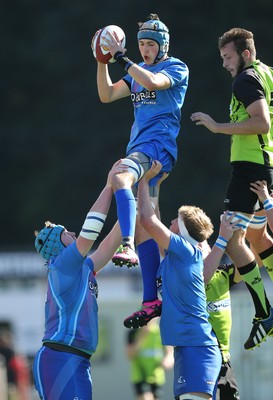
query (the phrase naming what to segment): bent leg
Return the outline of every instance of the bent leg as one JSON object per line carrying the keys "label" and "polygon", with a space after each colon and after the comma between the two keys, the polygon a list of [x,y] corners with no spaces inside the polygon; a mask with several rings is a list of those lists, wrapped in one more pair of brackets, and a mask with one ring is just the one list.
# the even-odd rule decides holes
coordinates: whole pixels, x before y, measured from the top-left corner
{"label": "bent leg", "polygon": [[[273,239],[268,231],[267,224],[258,229],[254,229],[250,226],[247,230],[247,234],[246,237],[252,248],[254,248],[254,252],[257,253],[262,262],[266,269],[272,281],[273,281]],[[257,213],[258,217],[264,216],[264,211]]]}

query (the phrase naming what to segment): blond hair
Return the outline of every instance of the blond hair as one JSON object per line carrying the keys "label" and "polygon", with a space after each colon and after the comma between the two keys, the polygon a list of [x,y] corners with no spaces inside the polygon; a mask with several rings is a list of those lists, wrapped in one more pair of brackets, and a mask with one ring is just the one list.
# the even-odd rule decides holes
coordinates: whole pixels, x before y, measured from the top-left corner
{"label": "blond hair", "polygon": [[184,205],[179,208],[178,213],[178,217],[182,218],[190,236],[194,239],[199,242],[203,242],[203,241],[208,239],[212,234],[214,229],[211,220],[201,208],[194,206]]}

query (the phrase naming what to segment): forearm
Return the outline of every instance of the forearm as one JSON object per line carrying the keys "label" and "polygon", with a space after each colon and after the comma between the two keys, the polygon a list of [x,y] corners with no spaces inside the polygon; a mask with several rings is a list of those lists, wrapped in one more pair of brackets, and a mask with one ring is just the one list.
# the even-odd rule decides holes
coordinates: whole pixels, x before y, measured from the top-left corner
{"label": "forearm", "polygon": [[84,222],[80,233],[76,241],[78,250],[82,256],[86,256],[89,252],[102,229],[107,215],[109,210],[113,193],[112,188],[106,185],[97,199],[87,214],[86,218]]}
{"label": "forearm", "polygon": [[126,73],[130,74],[133,79],[139,84],[145,88],[150,91],[155,90],[161,90],[170,87],[170,82],[169,78],[165,75],[160,73],[155,74],[143,68],[128,58],[119,51],[115,53],[114,57],[121,66],[125,71]]}
{"label": "forearm", "polygon": [[98,63],[97,68],[97,83],[98,93],[101,101],[105,103],[113,101],[111,99],[112,90],[113,88],[113,84],[109,74],[107,65],[100,63]]}
{"label": "forearm", "polygon": [[138,202],[138,211],[140,219],[143,223],[143,220],[152,220],[152,218],[156,216],[155,211],[152,206],[149,193],[149,187],[148,182],[144,179],[146,178],[142,178],[139,183]]}
{"label": "forearm", "polygon": [[94,269],[96,273],[109,263],[119,245],[121,241],[121,235],[120,228],[118,223],[117,222],[109,233],[101,243],[97,249],[90,257],[92,260],[94,264]]}
{"label": "forearm", "polygon": [[254,116],[243,121],[234,123],[217,123],[217,133],[219,133],[229,135],[249,135],[266,134],[268,131],[267,126],[260,117],[256,116]]}
{"label": "forearm", "polygon": [[264,209],[266,213],[267,220],[270,230],[273,231],[273,200],[271,196],[268,196],[263,202]]}
{"label": "forearm", "polygon": [[128,72],[136,82],[145,88],[149,90],[154,90],[158,89],[158,87],[157,76],[149,71],[145,70],[141,67],[136,64],[134,64],[129,68]]}
{"label": "forearm", "polygon": [[113,194],[113,191],[111,187],[107,185],[106,185],[93,205],[90,210],[90,212],[98,212],[107,215],[110,207]]}
{"label": "forearm", "polygon": [[255,193],[256,193],[258,197],[260,202],[263,203],[263,207],[266,214],[268,224],[272,232],[273,230],[273,200],[268,191],[267,185],[267,181],[262,181],[258,180],[260,181],[252,182],[250,184],[250,190]]}
{"label": "forearm", "polygon": [[210,253],[209,253],[204,261],[204,280],[205,284],[208,284],[212,277],[214,273],[220,264],[224,253],[224,249],[222,249],[214,245]]}

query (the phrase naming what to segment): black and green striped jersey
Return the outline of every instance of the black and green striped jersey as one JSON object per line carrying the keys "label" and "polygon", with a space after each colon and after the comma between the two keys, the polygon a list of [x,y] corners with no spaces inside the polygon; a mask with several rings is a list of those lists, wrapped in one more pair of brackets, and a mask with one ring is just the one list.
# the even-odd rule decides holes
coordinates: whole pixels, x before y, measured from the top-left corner
{"label": "black and green striped jersey", "polygon": [[242,161],[246,161],[269,166],[273,166],[273,69],[257,60],[246,68],[234,79],[232,89],[232,97],[230,105],[230,115],[231,123],[241,122],[249,118],[246,108],[254,102],[260,99],[265,99],[268,105],[271,119],[271,128],[267,134],[236,135],[232,135],[231,142],[231,162]]}

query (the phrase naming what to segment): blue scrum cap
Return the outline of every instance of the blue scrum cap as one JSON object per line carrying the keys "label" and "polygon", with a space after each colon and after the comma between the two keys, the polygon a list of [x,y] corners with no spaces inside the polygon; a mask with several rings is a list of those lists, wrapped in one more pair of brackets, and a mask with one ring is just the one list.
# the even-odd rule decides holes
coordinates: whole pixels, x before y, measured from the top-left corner
{"label": "blue scrum cap", "polygon": [[157,42],[159,46],[159,51],[157,56],[155,59],[154,63],[158,62],[168,51],[169,49],[169,30],[165,24],[159,20],[150,20],[145,22],[140,26],[139,31],[137,35],[138,40],[143,39],[149,39],[153,40]]}
{"label": "blue scrum cap", "polygon": [[44,224],[46,225],[40,232],[36,232],[35,247],[38,253],[40,253],[42,257],[48,260],[52,258],[57,256],[65,247],[61,240],[61,235],[65,228],[61,225],[56,225],[48,221]]}

